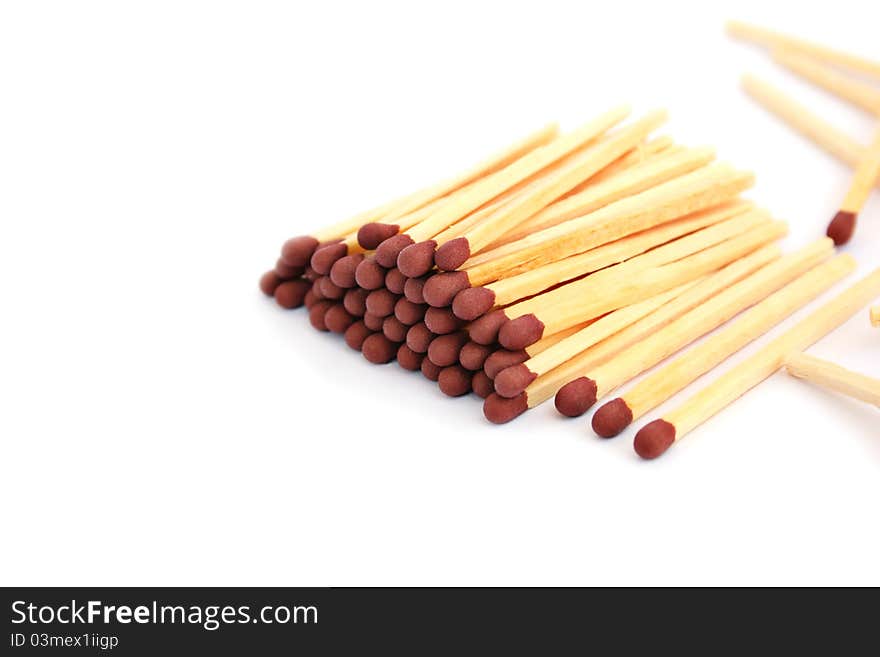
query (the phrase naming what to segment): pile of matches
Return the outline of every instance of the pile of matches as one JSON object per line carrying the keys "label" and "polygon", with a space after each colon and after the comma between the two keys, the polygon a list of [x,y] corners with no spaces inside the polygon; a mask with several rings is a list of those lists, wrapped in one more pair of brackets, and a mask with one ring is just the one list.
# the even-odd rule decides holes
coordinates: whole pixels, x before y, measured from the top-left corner
{"label": "pile of matches", "polygon": [[[556,408],[566,416],[579,416],[616,389],[741,313],[736,321],[678,362],[597,411],[592,423],[598,434],[609,438],[855,270],[851,256],[835,256],[832,239],[823,238],[787,255],[775,243],[788,233],[786,225],[739,196],[753,184],[753,174],[716,162],[711,148],[687,148],[652,133],[665,121],[666,113],[658,110],[626,124],[628,108],[615,108],[571,132],[560,134],[555,124],[543,128],[461,174],[326,229],[286,241],[275,269],[262,276],[261,289],[285,309],[306,305],[313,328],[343,334],[347,345],[375,364],[397,361],[403,369],[419,371],[450,397],[473,392],[484,399],[484,415],[493,423],[505,423],[555,395]],[[731,401],[784,364],[782,357],[803,349],[880,294],[880,270],[807,325],[753,362],[752,369],[725,381],[694,409],[646,426],[635,438],[636,453],[652,459],[720,407],[716,398]]]}
{"label": "pile of matches", "polygon": [[[858,216],[874,187],[880,184],[880,124],[876,129],[871,142],[866,148],[775,87],[751,75],[745,75],[742,80],[744,90],[758,102],[829,152],[855,168],[852,182],[839,210],[829,224],[826,233],[838,246],[850,242],[855,230]],[[730,22],[727,27],[732,36],[758,44],[769,49],[775,61],[797,75],[874,116],[880,116],[880,86],[874,83],[880,80],[880,63],[804,40],[740,22]]]}

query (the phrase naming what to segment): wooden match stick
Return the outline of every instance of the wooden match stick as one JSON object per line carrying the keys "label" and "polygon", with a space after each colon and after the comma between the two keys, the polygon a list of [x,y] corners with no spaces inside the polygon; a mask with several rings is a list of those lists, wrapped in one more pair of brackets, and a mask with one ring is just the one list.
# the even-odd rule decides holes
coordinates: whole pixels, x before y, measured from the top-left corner
{"label": "wooden match stick", "polygon": [[[310,235],[293,238],[287,241],[282,249],[282,259],[291,266],[301,267],[307,265],[319,245],[338,240],[345,242],[346,251],[355,252],[359,250],[357,236],[362,228],[374,234],[388,235],[389,226],[376,222],[391,221],[414,214],[420,209],[457,190],[512,163],[529,152],[553,140],[558,135],[558,125],[550,124],[499,152],[459,175],[354,216],[349,219],[316,231]],[[342,247],[336,247],[336,253],[343,253]],[[375,248],[375,243],[361,248]]]}
{"label": "wooden match stick", "polygon": [[856,262],[850,255],[841,255],[818,266],[752,308],[728,326],[654,373],[643,379],[626,393],[602,406],[593,416],[592,425],[595,432],[605,438],[616,436],[628,426],[736,353],[855,270]]}
{"label": "wooden match stick", "polygon": [[873,114],[880,114],[880,89],[842,74],[833,68],[823,65],[815,60],[785,49],[780,49],[773,52],[773,57],[775,61],[798,75],[835,95]]}
{"label": "wooden match stick", "polygon": [[870,318],[872,326],[880,328],[880,306],[874,306],[870,311]]}
{"label": "wooden match stick", "polygon": [[870,404],[880,407],[880,379],[874,378],[854,372],[826,360],[810,356],[804,353],[791,353],[785,359],[785,367],[788,373],[797,378],[803,379],[820,386]]}
{"label": "wooden match stick", "polygon": [[[518,184],[558,161],[582,149],[615,125],[626,118],[630,111],[628,107],[621,107],[609,111],[573,132],[558,137],[547,144],[531,151],[508,166],[481,179],[465,193],[452,198],[424,220],[406,232],[414,243],[426,242],[453,224]],[[408,277],[422,276],[427,270],[416,273],[407,264],[409,259],[398,260],[398,266]],[[436,245],[431,245],[431,254]]]}
{"label": "wooden match stick", "polygon": [[524,362],[507,367],[495,376],[495,390],[501,397],[512,398],[523,392],[532,381],[579,354],[622,330],[680,296],[690,288],[696,285],[699,281],[693,281],[638,303],[618,309],[600,318],[552,346],[537,353]]}
{"label": "wooden match stick", "polygon": [[857,167],[847,194],[838,213],[828,226],[827,235],[832,238],[837,245],[842,245],[848,243],[854,231],[858,214],[865,204],[880,173],[880,129],[878,129],[870,146]]}
{"label": "wooden match stick", "polygon": [[[678,154],[686,150],[682,147],[673,145],[663,138],[658,138],[646,144],[640,144],[625,155],[586,180],[561,197],[545,210],[565,202],[570,198],[609,179],[664,155]],[[434,237],[434,241],[444,243],[462,235],[512,199],[514,195],[523,195],[533,191],[536,179],[553,173],[561,167],[557,164],[552,167],[544,170],[528,182],[528,189],[521,185],[481,208]],[[499,235],[486,249],[491,249],[521,238],[538,230],[533,226],[535,214],[515,229]],[[587,199],[585,203],[591,202]]]}
{"label": "wooden match stick", "polygon": [[[787,225],[783,222],[764,222],[750,230],[715,245],[671,263],[646,268],[633,261],[608,269],[508,307],[503,311],[508,320],[499,327],[498,340],[506,349],[519,349],[538,339],[546,332],[554,333],[574,324],[641,301],[717,270],[771,242],[778,240],[787,235]],[[656,257],[652,252],[646,256]]]}
{"label": "wooden match stick", "polygon": [[514,418],[526,410],[542,403],[554,395],[564,385],[628,349],[697,305],[717,294],[745,276],[781,256],[780,248],[774,244],[763,248],[717,272],[710,275],[674,300],[668,303],[605,340],[586,350],[530,383],[520,395],[509,399],[494,393],[484,404],[484,413],[489,420],[496,423],[504,423]]}
{"label": "wooden match stick", "polygon": [[569,416],[580,415],[609,393],[703,336],[714,330],[742,311],[758,303],[830,256],[834,247],[826,240],[821,240],[769,264],[695,308],[617,357],[598,367],[588,375],[565,386],[556,394],[556,405],[559,410]]}
{"label": "wooden match stick", "polygon": [[501,235],[515,228],[527,219],[579,185],[632,149],[667,119],[666,111],[656,111],[629,126],[575,155],[559,173],[535,183],[533,187],[503,206],[459,236],[445,242],[436,236],[433,240],[438,246],[434,261],[441,270],[453,271],[459,268],[470,256],[483,250]]}
{"label": "wooden match stick", "polygon": [[803,351],[838,327],[880,295],[880,269],[877,269],[843,293],[706,387],[672,412],[642,428],[635,437],[634,448],[642,458],[656,458],[677,441],[780,369],[788,355]]}
{"label": "wooden match stick", "polygon": [[[442,296],[446,298],[454,292],[453,311],[461,320],[472,321],[490,311],[492,307],[509,305],[527,297],[544,291],[554,286],[623,262],[657,247],[738,216],[748,214],[753,205],[744,201],[735,201],[707,211],[702,211],[596,248],[583,253],[478,287],[470,287],[470,272],[457,272],[453,274],[441,274],[438,278],[457,276]],[[768,217],[762,210],[751,213],[755,218]]]}
{"label": "wooden match stick", "polygon": [[880,78],[880,63],[855,55],[833,49],[805,40],[737,21],[730,21],[727,25],[727,32],[734,37],[750,41],[771,49],[785,49],[808,55],[816,60],[868,76]]}
{"label": "wooden match stick", "polygon": [[[751,97],[798,132],[805,136],[831,155],[854,168],[864,159],[867,149],[847,135],[816,115],[803,105],[798,103],[775,87],[750,75],[744,75],[741,80],[742,87]],[[876,182],[880,186],[880,179]]]}
{"label": "wooden match stick", "polygon": [[[371,223],[382,221],[385,227],[384,232],[374,227],[369,231],[379,235],[368,244],[364,244],[362,248],[375,249],[378,244],[374,241],[383,234],[386,238],[408,228],[424,218],[452,194],[473,185],[477,181],[501,170],[537,149],[550,143],[558,137],[558,124],[551,123],[506,147],[458,175],[426,188],[400,201],[380,216],[370,220]],[[367,227],[368,223],[363,221],[355,225],[349,225],[345,234]],[[430,204],[432,208],[426,212],[424,208]]]}
{"label": "wooden match stick", "polygon": [[753,174],[734,170],[724,165],[711,165],[616,202],[589,214],[538,232],[518,242],[500,247],[479,255],[477,262],[465,263],[473,285],[498,279],[503,274],[514,275],[546,263],[562,259],[701,210],[716,206],[733,199],[755,182]]}
{"label": "wooden match stick", "polygon": [[601,182],[586,187],[583,191],[566,197],[532,216],[517,228],[503,235],[502,239],[494,241],[490,248],[517,241],[533,233],[592,212],[619,200],[646,190],[707,165],[714,159],[715,153],[711,148],[682,149],[667,155],[659,155],[651,158]]}

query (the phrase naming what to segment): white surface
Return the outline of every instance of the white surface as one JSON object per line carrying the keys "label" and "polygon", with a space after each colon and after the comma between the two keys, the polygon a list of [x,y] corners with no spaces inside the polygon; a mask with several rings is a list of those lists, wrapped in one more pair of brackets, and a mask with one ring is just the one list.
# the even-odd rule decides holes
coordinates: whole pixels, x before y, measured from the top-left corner
{"label": "white surface", "polygon": [[[729,16],[771,25],[880,58],[871,3],[799,4],[741,1],[734,3],[436,3],[382,3],[8,2],[0,8],[0,269],[3,305],[0,351],[2,539],[0,584],[52,584],[880,584],[878,411],[778,375],[653,462],[641,462],[632,451],[632,433],[606,443],[592,436],[587,418],[563,422],[549,404],[502,428],[488,425],[475,398],[449,400],[420,376],[368,364],[335,337],[314,332],[303,312],[282,312],[256,291],[257,277],[272,264],[282,241],[449,174],[553,118],[574,125],[620,101],[673,112],[668,131],[684,144],[716,144],[722,158],[759,173],[752,197],[792,223],[791,248],[820,235],[848,183],[848,170],[784,127],[740,93],[736,78],[747,70],[776,82],[864,142],[872,132],[870,118],[787,76],[757,49],[727,40],[721,28]],[[880,375],[880,332],[870,328],[866,310],[812,352]],[[865,271],[880,264],[880,197],[873,197],[852,250]]]}

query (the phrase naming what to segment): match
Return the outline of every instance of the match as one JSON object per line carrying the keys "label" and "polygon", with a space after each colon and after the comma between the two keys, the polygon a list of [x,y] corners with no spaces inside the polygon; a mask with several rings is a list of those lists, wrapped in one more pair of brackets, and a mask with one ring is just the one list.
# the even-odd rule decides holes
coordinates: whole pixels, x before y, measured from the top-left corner
{"label": "match", "polygon": [[609,438],[618,435],[630,425],[758,338],[855,270],[856,264],[852,256],[842,255],[816,267],[753,307],[729,325],[689,351],[642,380],[624,394],[600,407],[593,416],[592,427],[599,436]]}
{"label": "match", "polygon": [[555,395],[561,387],[619,354],[666,325],[704,300],[713,296],[747,274],[781,257],[779,246],[771,245],[761,249],[733,265],[709,276],[671,302],[661,306],[624,329],[582,352],[531,382],[521,394],[511,398],[505,398],[495,393],[484,402],[484,414],[492,423],[504,423],[513,419],[526,410],[537,406]]}
{"label": "match", "polygon": [[874,306],[870,311],[870,319],[872,326],[876,328],[880,328],[880,306]]}
{"label": "match", "polygon": [[672,445],[784,366],[785,359],[793,353],[801,352],[838,327],[880,295],[880,269],[877,269],[843,293],[706,387],[672,412],[642,428],[635,437],[634,449],[641,458],[652,459],[661,455]]}
{"label": "match", "polygon": [[861,108],[874,115],[880,115],[880,89],[842,74],[833,68],[822,64],[813,59],[785,49],[780,49],[773,52],[774,61],[803,78],[826,90],[832,94]]}
{"label": "match", "polygon": [[837,50],[806,40],[786,35],[738,21],[730,21],[727,25],[727,31],[733,37],[752,42],[773,50],[787,50],[806,55],[820,62],[828,64],[866,76],[880,79],[880,62],[875,62],[862,57]]}
{"label": "match", "polygon": [[857,217],[869,197],[875,183],[880,175],[880,129],[878,129],[871,144],[857,166],[850,186],[839,211],[828,226],[827,235],[832,238],[837,245],[842,245],[849,242],[855,229]]}
{"label": "match", "polygon": [[784,363],[786,371],[792,376],[880,408],[880,380],[851,371],[831,362],[802,353],[792,353],[787,356]]}
{"label": "match", "polygon": [[[855,167],[866,158],[867,149],[850,137],[816,115],[805,106],[797,102],[775,87],[751,75],[744,75],[741,80],[742,87],[749,95],[766,109],[782,120],[797,132],[809,139],[829,154],[851,167]],[[880,186],[880,178],[874,183]]]}

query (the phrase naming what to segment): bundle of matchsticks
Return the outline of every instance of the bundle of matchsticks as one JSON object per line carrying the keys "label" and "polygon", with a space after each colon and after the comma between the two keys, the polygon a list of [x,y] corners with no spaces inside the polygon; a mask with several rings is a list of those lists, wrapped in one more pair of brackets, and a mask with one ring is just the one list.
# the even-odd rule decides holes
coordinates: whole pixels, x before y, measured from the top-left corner
{"label": "bundle of matchsticks", "polygon": [[[826,233],[838,245],[844,245],[850,241],[854,233],[858,216],[876,185],[880,185],[880,123],[876,129],[873,139],[866,148],[816,115],[807,108],[771,85],[751,75],[745,75],[742,81],[744,90],[758,102],[827,151],[854,167],[852,181],[837,213],[829,224]],[[769,48],[775,61],[793,73],[874,116],[880,116],[880,87],[876,84],[880,79],[880,63],[801,39],[740,22],[729,22],[727,28],[732,36]]]}
{"label": "bundle of matchsticks", "polygon": [[[453,397],[473,392],[484,399],[484,414],[492,423],[505,423],[555,395],[556,408],[564,415],[578,416],[614,390],[740,314],[746,313],[686,358],[600,409],[592,421],[598,435],[612,436],[855,270],[850,256],[835,256],[833,241],[825,237],[785,256],[775,243],[788,233],[786,225],[739,196],[753,184],[753,175],[715,161],[711,148],[688,148],[652,134],[665,120],[665,111],[655,111],[628,123],[629,108],[614,108],[571,132],[560,134],[555,124],[538,130],[463,173],[325,229],[286,241],[275,267],[260,279],[261,289],[285,309],[306,305],[313,328],[339,333],[372,364],[396,363],[438,383],[442,392]],[[748,372],[721,385],[716,396],[731,400],[784,364],[780,358],[805,347],[880,294],[880,270],[777,349],[759,359]],[[635,439],[636,453],[652,459],[672,443],[667,425],[650,424]],[[701,403],[700,411],[679,417],[672,434],[677,439],[718,408],[718,403]]]}

